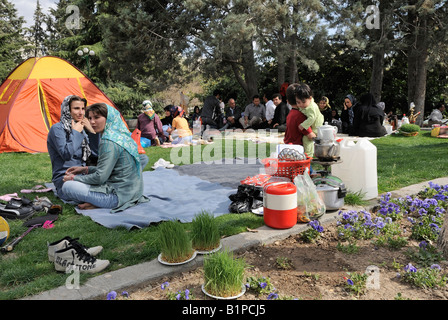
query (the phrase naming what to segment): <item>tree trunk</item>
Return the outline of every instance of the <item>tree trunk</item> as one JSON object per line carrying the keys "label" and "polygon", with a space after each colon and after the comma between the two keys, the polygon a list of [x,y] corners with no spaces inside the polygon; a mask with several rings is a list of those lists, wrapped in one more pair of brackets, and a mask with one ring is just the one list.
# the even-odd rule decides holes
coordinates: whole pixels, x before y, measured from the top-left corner
{"label": "tree trunk", "polygon": [[[253,44],[250,40],[246,47],[243,47],[244,51],[242,54],[242,60],[240,64],[235,62],[231,62],[231,66],[237,81],[245,92],[247,98],[247,102],[251,102],[253,95],[258,94],[258,74],[255,62]],[[244,78],[242,75],[243,72]]]}
{"label": "tree trunk", "polygon": [[[410,14],[410,19],[413,19],[414,35],[414,41],[411,42],[408,47],[408,107],[413,101],[415,105],[414,113],[421,112],[421,116],[416,119],[416,124],[422,125],[424,116],[426,91],[427,75],[428,51],[428,38],[427,40],[428,33],[427,18],[421,16],[417,18],[415,14]],[[406,113],[408,113],[410,109],[406,109]]]}
{"label": "tree trunk", "polygon": [[286,77],[285,74],[285,69],[286,65],[285,60],[285,55],[283,51],[282,50],[278,50],[277,55],[277,61],[278,65],[277,70],[277,86],[278,90],[280,90],[281,86],[285,81]]}
{"label": "tree trunk", "polygon": [[372,71],[370,87],[370,92],[374,97],[377,102],[381,102],[382,89],[384,70],[384,55],[385,51],[384,46],[381,46],[373,51],[373,56]]}

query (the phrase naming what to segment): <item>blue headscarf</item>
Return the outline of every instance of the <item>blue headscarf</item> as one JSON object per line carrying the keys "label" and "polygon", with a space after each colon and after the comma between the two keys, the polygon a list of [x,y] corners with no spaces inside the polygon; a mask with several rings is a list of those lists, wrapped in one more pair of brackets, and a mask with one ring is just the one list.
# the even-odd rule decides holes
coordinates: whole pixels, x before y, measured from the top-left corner
{"label": "blue headscarf", "polygon": [[138,152],[138,148],[136,142],[132,139],[130,131],[124,123],[118,110],[111,106],[107,105],[107,118],[105,128],[102,134],[101,139],[109,140],[119,145],[125,149],[135,160],[138,170],[140,170],[140,157]]}

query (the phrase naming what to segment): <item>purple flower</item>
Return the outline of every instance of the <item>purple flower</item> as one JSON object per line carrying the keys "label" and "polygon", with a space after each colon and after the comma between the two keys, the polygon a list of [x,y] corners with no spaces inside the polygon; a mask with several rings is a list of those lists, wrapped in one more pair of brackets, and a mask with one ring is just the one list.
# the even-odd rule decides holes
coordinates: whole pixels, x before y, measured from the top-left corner
{"label": "purple flower", "polygon": [[423,240],[423,242],[422,240],[419,244],[419,247],[422,249],[426,249],[428,245],[428,244],[427,242]]}
{"label": "purple flower", "polygon": [[441,269],[441,267],[437,264],[433,264],[429,267],[432,269],[442,270]]}
{"label": "purple flower", "polygon": [[161,289],[163,290],[167,287],[169,286],[169,282],[165,282],[161,284]]}
{"label": "purple flower", "polygon": [[347,280],[348,285],[352,286],[353,284],[354,286],[354,282],[350,279]]}
{"label": "purple flower", "polygon": [[115,300],[117,296],[117,295],[116,291],[112,291],[108,293],[106,298],[108,299],[106,300]]}
{"label": "purple flower", "polygon": [[268,295],[267,299],[270,300],[278,299],[278,294],[274,292],[272,292]]}
{"label": "purple flower", "polygon": [[259,286],[263,289],[267,287],[267,283],[265,282],[261,282],[260,281]]}
{"label": "purple flower", "polygon": [[404,267],[404,270],[407,272],[417,272],[417,269],[410,263]]}

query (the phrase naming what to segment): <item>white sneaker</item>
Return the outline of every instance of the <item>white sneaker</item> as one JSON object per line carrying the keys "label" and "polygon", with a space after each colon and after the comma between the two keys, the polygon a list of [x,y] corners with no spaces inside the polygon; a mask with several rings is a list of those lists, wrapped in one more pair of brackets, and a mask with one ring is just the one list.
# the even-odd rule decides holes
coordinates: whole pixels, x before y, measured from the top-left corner
{"label": "white sneaker", "polygon": [[72,244],[72,245],[66,248],[56,251],[54,255],[54,263],[56,271],[66,272],[68,270],[76,270],[85,273],[91,273],[89,274],[100,272],[106,268],[111,263],[107,260],[100,260],[95,258],[89,254],[80,246],[76,244]]}
{"label": "white sneaker", "polygon": [[157,167],[162,167],[170,169],[174,167],[174,164],[172,164],[168,161],[167,161],[162,158],[161,158],[155,162],[152,168],[155,169],[159,168]]}
{"label": "white sneaker", "polygon": [[72,237],[67,236],[67,237],[52,243],[47,243],[48,249],[48,257],[50,262],[54,262],[54,256],[55,252],[63,249],[68,247],[73,243],[75,243],[80,246],[90,254],[90,255],[95,256],[99,254],[102,251],[103,247],[101,246],[97,246],[90,248],[88,248],[84,246],[78,242],[78,238],[74,239],[70,238]]}

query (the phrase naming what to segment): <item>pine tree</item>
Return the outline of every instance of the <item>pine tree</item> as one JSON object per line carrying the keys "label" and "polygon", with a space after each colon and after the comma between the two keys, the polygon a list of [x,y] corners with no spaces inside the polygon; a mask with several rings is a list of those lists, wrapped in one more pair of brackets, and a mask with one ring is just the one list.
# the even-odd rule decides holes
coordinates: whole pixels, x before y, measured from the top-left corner
{"label": "pine tree", "polygon": [[7,0],[0,0],[0,79],[2,83],[10,72],[22,61],[22,50],[25,44],[23,33],[23,25],[25,22],[24,18],[17,15],[17,10],[14,5],[14,4]]}

